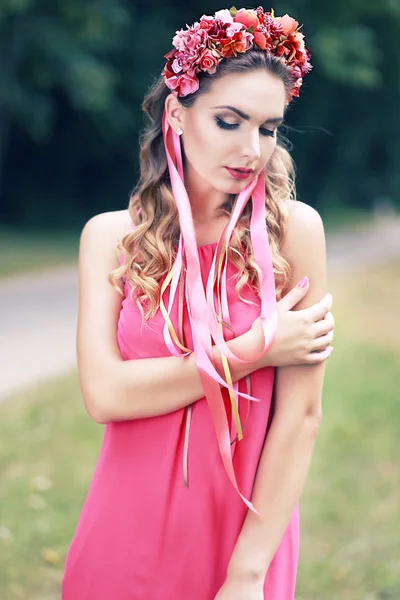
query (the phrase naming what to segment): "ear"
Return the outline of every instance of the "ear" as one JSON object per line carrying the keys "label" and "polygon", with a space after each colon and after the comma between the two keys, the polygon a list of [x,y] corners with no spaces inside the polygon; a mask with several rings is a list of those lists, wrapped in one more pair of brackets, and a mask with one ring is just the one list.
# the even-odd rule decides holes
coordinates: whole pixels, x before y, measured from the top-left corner
{"label": "ear", "polygon": [[168,122],[171,127],[177,132],[179,128],[184,129],[184,118],[183,120],[184,107],[180,103],[177,97],[177,93],[172,92],[172,93],[168,95],[165,101],[165,109]]}

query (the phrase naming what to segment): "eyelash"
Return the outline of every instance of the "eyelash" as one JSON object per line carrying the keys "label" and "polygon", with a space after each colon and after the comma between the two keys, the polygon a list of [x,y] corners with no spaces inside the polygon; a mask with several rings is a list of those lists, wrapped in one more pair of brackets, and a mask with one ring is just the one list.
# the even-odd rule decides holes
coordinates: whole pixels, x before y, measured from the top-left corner
{"label": "eyelash", "polygon": [[[218,126],[223,129],[230,130],[237,129],[239,126],[239,124],[231,124],[227,123],[220,118],[219,117],[215,117]],[[260,128],[260,130],[261,134],[267,137],[275,137],[275,131],[272,131],[264,128]]]}

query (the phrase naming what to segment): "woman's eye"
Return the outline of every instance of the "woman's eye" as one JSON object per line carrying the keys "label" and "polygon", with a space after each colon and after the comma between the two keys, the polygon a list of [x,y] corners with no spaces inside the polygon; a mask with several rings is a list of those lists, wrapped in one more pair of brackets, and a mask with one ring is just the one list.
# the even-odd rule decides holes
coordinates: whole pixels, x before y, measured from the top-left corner
{"label": "woman's eye", "polygon": [[[219,127],[223,129],[230,130],[239,128],[239,124],[231,124],[226,122],[222,119],[220,117],[216,117],[216,122]],[[276,131],[272,131],[265,128],[260,128],[260,133],[264,136],[275,137]]]}
{"label": "woman's eye", "polygon": [[216,121],[218,126],[223,129],[235,129],[240,126],[238,125],[240,124],[231,124],[227,123],[219,117],[216,117]]}
{"label": "woman's eye", "polygon": [[262,135],[266,136],[275,137],[276,133],[276,131],[269,130],[264,128],[260,128],[260,131]]}

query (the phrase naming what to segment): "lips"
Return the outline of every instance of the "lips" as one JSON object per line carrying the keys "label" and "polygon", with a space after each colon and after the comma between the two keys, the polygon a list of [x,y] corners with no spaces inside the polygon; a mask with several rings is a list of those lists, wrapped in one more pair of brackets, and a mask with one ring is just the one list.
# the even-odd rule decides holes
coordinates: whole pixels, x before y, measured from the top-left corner
{"label": "lips", "polygon": [[235,168],[225,167],[232,177],[236,179],[247,179],[253,171],[251,169],[247,169]]}
{"label": "lips", "polygon": [[239,171],[245,173],[251,173],[252,171],[252,169],[238,168],[231,168],[234,170]]}

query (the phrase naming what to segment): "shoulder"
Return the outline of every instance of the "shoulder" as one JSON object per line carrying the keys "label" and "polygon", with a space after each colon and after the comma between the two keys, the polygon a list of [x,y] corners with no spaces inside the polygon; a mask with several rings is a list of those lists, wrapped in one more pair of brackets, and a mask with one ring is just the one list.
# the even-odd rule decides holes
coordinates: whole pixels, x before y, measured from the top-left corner
{"label": "shoulder", "polygon": [[310,206],[300,201],[295,201],[291,200],[289,204],[289,210],[284,237],[282,243],[282,249],[286,252],[290,254],[294,251],[299,252],[299,245],[302,245],[306,242],[305,246],[310,247],[315,246],[322,247],[325,243],[325,236],[323,222],[321,217],[317,210]]}
{"label": "shoulder", "polygon": [[291,200],[289,203],[289,209],[286,224],[285,234],[283,240],[284,245],[289,247],[291,244],[295,244],[302,241],[311,235],[312,240],[320,240],[325,238],[324,227],[320,214],[313,207],[298,200]]}
{"label": "shoulder", "polygon": [[115,253],[116,260],[119,261],[120,251],[117,246],[124,236],[132,230],[132,222],[128,210],[113,211],[101,213],[90,218],[85,224],[81,232],[80,245],[81,252],[91,248],[99,250],[104,250],[108,249],[110,253]]}
{"label": "shoulder", "polygon": [[319,213],[312,207],[300,201],[290,201],[288,218],[286,223],[286,227],[281,246],[281,253],[290,265],[291,273],[288,289],[295,285],[305,274],[310,280],[310,289],[307,295],[307,305],[315,297],[318,301],[325,292],[326,284],[326,246],[323,222]]}

